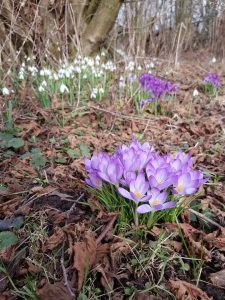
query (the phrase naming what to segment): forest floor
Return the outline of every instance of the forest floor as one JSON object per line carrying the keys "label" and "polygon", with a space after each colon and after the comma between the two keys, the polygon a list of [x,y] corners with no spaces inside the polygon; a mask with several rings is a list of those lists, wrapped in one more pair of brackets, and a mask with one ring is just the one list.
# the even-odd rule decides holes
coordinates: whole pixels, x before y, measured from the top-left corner
{"label": "forest floor", "polygon": [[[117,82],[111,79],[109,93],[99,101],[90,100],[84,105],[80,105],[73,110],[65,107],[66,123],[60,126],[58,119],[60,108],[42,108],[29,80],[25,80],[15,87],[13,80],[8,80],[8,85],[15,89],[16,105],[10,106],[10,96],[0,95],[0,100],[2,107],[2,128],[0,137],[0,300],[13,299],[56,299],[60,300],[75,299],[135,299],[139,300],[178,299],[213,299],[218,300],[225,299],[225,109],[225,65],[219,63],[211,64],[207,59],[203,61],[182,61],[178,68],[164,60],[160,60],[153,71],[160,75],[162,69],[167,67],[167,78],[179,87],[172,101],[160,100],[161,112],[155,115],[151,109],[137,113],[132,97],[125,100],[122,106],[117,104],[113,95]],[[172,152],[180,150],[190,153],[196,160],[196,166],[210,176],[210,181],[202,187],[196,199],[194,209],[188,209],[179,216],[179,223],[158,223],[150,230],[143,228],[137,229],[134,224],[128,224],[127,229],[121,233],[116,230],[118,211],[108,213],[95,196],[88,191],[84,181],[85,175],[83,157],[100,151],[113,152],[121,143],[129,144],[133,135],[143,141],[147,141],[162,153]],[[202,78],[210,71],[217,72],[221,80],[221,86],[216,95],[206,94],[202,88]],[[199,94],[193,98],[194,89],[198,90]]]}

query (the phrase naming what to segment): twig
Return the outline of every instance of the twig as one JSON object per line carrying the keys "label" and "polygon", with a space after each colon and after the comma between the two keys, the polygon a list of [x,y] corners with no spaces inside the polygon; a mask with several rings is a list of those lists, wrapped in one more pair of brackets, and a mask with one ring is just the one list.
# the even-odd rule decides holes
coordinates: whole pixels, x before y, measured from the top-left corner
{"label": "twig", "polygon": [[189,207],[189,211],[205,221],[212,224],[213,225],[220,228],[223,228],[223,226],[222,226],[216,222],[207,217],[201,213],[198,212],[190,208]]}
{"label": "twig", "polygon": [[70,296],[74,297],[75,295],[72,291],[69,284],[66,270],[64,263],[65,246],[65,239],[63,240],[62,249],[62,254],[60,260],[61,267],[63,272],[64,284],[68,291],[70,295]]}
{"label": "twig", "polygon": [[[60,261],[61,267],[63,272],[64,284],[65,286],[68,290],[69,293],[73,298],[75,295],[72,291],[69,284],[66,270],[65,265],[64,257],[65,253],[65,239],[64,237],[62,247],[62,251]],[[79,198],[75,200],[73,204],[67,212],[67,218],[65,224],[65,226],[68,222],[69,217],[72,212],[76,206],[77,203],[83,198],[84,194],[85,193],[81,194]]]}
{"label": "twig", "polygon": [[[101,111],[118,117],[119,118],[123,119],[134,120],[134,119],[139,121],[148,122],[150,121],[150,118],[146,119],[148,118],[143,118],[132,115],[126,115],[115,112],[112,112],[106,109],[101,108],[96,106],[91,105],[90,104],[87,108]],[[151,127],[158,128],[157,126],[151,125]],[[155,118],[154,121],[152,118],[152,122],[155,122]]]}
{"label": "twig", "polygon": [[114,223],[118,215],[119,214],[114,215],[113,217],[107,225],[103,231],[98,237],[96,240],[96,243],[99,244],[109,230],[110,230]]}

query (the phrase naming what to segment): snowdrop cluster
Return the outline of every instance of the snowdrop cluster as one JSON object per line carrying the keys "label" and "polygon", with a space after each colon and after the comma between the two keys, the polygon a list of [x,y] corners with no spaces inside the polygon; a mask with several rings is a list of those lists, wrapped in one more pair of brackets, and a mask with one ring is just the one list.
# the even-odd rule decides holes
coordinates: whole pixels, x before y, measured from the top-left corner
{"label": "snowdrop cluster", "polygon": [[174,195],[182,197],[186,195],[190,195],[197,192],[199,188],[206,180],[200,170],[193,170],[193,160],[189,154],[178,152],[174,155],[167,154],[161,155],[148,143],[142,144],[134,139],[129,146],[123,145],[119,147],[113,155],[111,155],[101,152],[90,159],[85,158],[85,168],[89,175],[86,179],[86,183],[91,186],[100,189],[104,182],[110,183],[116,187],[119,194],[129,201],[134,201],[137,207],[136,212],[140,214],[155,211],[167,209],[175,206],[177,203],[174,199]]}
{"label": "snowdrop cluster", "polygon": [[93,99],[96,99],[98,95],[99,96],[100,96],[104,94],[104,90],[101,86],[100,88],[93,88],[91,95],[92,100]]}

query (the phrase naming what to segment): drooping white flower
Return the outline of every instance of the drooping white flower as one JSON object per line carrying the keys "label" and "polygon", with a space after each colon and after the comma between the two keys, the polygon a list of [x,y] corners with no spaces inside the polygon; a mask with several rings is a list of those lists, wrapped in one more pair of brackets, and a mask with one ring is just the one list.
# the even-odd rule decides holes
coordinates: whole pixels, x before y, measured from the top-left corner
{"label": "drooping white flower", "polygon": [[217,62],[215,61],[217,61],[215,57],[213,57],[211,61],[213,64]]}
{"label": "drooping white flower", "polygon": [[38,91],[42,93],[42,92],[46,91],[45,90],[44,86],[40,85],[38,89]]}
{"label": "drooping white flower", "polygon": [[10,93],[9,89],[5,87],[2,88],[2,93],[4,96],[8,96]]}
{"label": "drooping white flower", "polygon": [[46,87],[47,87],[47,82],[45,80],[41,82],[41,86]]}
{"label": "drooping white flower", "polygon": [[193,97],[197,97],[199,94],[198,90],[196,89],[194,89],[193,93]]}
{"label": "drooping white flower", "polygon": [[104,89],[103,88],[99,88],[98,92],[101,94],[104,94]]}
{"label": "drooping white flower", "polygon": [[68,87],[64,84],[62,83],[60,87],[60,93],[64,94],[62,93],[68,93],[69,91]]}

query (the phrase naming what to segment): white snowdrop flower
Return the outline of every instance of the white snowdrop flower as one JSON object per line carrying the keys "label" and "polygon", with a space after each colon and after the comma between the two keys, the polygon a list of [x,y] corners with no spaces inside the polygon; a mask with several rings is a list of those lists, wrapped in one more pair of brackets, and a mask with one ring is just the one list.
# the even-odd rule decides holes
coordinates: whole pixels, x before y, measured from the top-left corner
{"label": "white snowdrop flower", "polygon": [[[33,75],[38,72],[38,69],[34,66],[28,66],[28,72],[29,70],[32,74]],[[24,69],[23,70],[24,72]]]}
{"label": "white snowdrop flower", "polygon": [[99,90],[98,90],[100,94],[104,94],[104,89],[103,88],[99,88]]}
{"label": "white snowdrop flower", "polygon": [[95,58],[96,61],[99,61],[100,60],[100,56],[98,54]]}
{"label": "white snowdrop flower", "polygon": [[100,62],[98,60],[95,62],[96,66],[99,66],[100,64]]}
{"label": "white snowdrop flower", "polygon": [[91,94],[91,98],[94,99],[96,99],[97,95],[96,94],[92,92]]}
{"label": "white snowdrop flower", "polygon": [[199,94],[198,90],[196,89],[194,89],[193,93],[193,97],[197,97]]}
{"label": "white snowdrop flower", "polygon": [[27,62],[29,62],[31,60],[30,57],[27,57]]}
{"label": "white snowdrop flower", "polygon": [[51,70],[45,68],[41,70],[40,71],[40,75],[43,76],[50,76],[52,74]]}
{"label": "white snowdrop flower", "polygon": [[24,80],[24,72],[19,72],[19,75],[18,76],[20,80]]}
{"label": "white snowdrop flower", "polygon": [[78,55],[78,59],[81,60],[82,58],[82,56],[80,55]]}
{"label": "white snowdrop flower", "polygon": [[45,80],[41,82],[41,86],[46,87],[47,87],[47,82]]}
{"label": "white snowdrop flower", "polygon": [[45,90],[45,89],[41,84],[38,89],[39,92],[44,92]]}
{"label": "white snowdrop flower", "polygon": [[53,75],[54,80],[57,81],[59,78],[57,74],[55,72]]}
{"label": "white snowdrop flower", "polygon": [[154,68],[155,66],[155,65],[152,61],[150,64],[150,68]]}
{"label": "white snowdrop flower", "polygon": [[78,65],[75,69],[75,70],[77,73],[81,73],[81,69]]}
{"label": "white snowdrop flower", "polygon": [[213,57],[211,61],[213,64],[217,62],[215,61],[217,61],[215,57]]}
{"label": "white snowdrop flower", "polygon": [[60,51],[61,50],[60,47],[57,47],[57,50]]}
{"label": "white snowdrop flower", "polygon": [[69,91],[68,87],[66,85],[62,84],[61,83],[60,89],[60,93],[64,94],[62,93],[68,93]]}
{"label": "white snowdrop flower", "polygon": [[87,79],[87,74],[84,74],[83,77],[83,79]]}
{"label": "white snowdrop flower", "polygon": [[72,77],[71,76],[71,72],[68,70],[65,71],[65,76],[68,78]]}
{"label": "white snowdrop flower", "polygon": [[142,70],[142,67],[139,65],[137,69],[140,71]]}
{"label": "white snowdrop flower", "polygon": [[2,88],[2,93],[4,96],[8,96],[10,93],[9,89],[5,87]]}
{"label": "white snowdrop flower", "polygon": [[101,56],[105,57],[106,55],[106,54],[103,50],[101,53]]}

